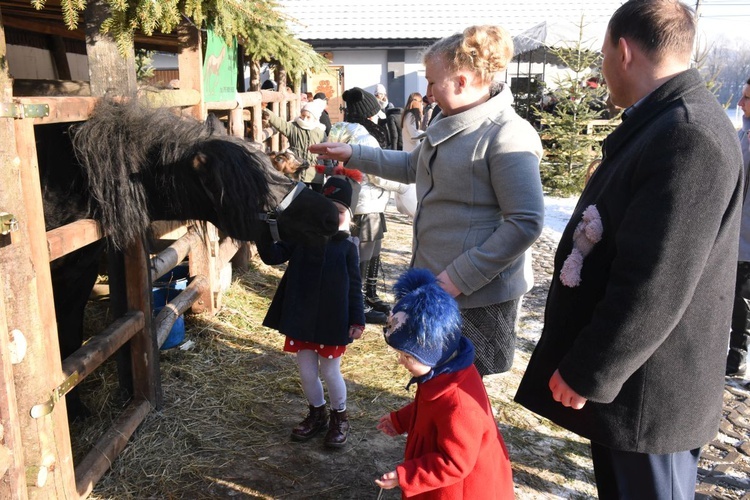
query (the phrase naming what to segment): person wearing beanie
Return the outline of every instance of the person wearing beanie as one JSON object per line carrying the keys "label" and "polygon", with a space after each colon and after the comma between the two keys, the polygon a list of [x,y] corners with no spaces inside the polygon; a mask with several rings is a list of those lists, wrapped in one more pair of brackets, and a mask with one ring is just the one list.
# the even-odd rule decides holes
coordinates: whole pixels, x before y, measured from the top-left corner
{"label": "person wearing beanie", "polygon": [[[263,118],[268,120],[269,125],[288,139],[290,149],[298,156],[307,161],[309,165],[316,165],[317,156],[309,151],[309,146],[323,141],[325,137],[325,128],[319,120],[326,103],[313,101],[304,104],[298,117],[291,121],[285,121],[266,108],[262,108]],[[306,185],[319,192],[322,187],[323,176],[317,173],[314,168],[309,168],[302,171],[300,178]]]}
{"label": "person wearing beanie", "polygon": [[397,300],[384,331],[385,342],[397,352],[399,364],[409,371],[412,377],[407,388],[415,382],[417,386],[414,401],[401,409],[381,416],[377,428],[390,437],[407,433],[404,462],[374,481],[382,489],[401,488],[403,498],[458,499],[514,499],[514,488],[508,451],[493,416],[491,405],[481,378],[473,364],[474,354],[473,343],[461,334],[461,313],[455,300],[441,288],[434,275],[426,269],[412,268],[401,276],[394,287]]}
{"label": "person wearing beanie", "polygon": [[[347,390],[341,371],[341,358],[348,344],[362,336],[365,322],[357,246],[350,237],[352,185],[343,175],[336,175],[329,178],[323,186],[322,193],[337,205],[339,213],[339,231],[324,246],[308,246],[273,240],[269,229],[262,233],[256,244],[259,256],[265,264],[276,265],[288,262],[263,322],[264,326],[277,330],[286,337],[283,351],[296,354],[302,388],[308,404],[308,414],[291,432],[291,438],[296,441],[306,441],[328,428],[323,442],[326,447],[338,448],[346,444],[350,429],[346,408]],[[321,375],[326,386],[330,403],[330,412],[327,407]]]}
{"label": "person wearing beanie", "polygon": [[[379,297],[377,290],[378,279],[381,269],[380,256],[384,234],[387,230],[384,212],[389,201],[391,192],[406,192],[407,186],[397,182],[387,180],[375,175],[363,175],[358,201],[354,208],[354,224],[353,235],[359,238],[360,262],[360,273],[364,281],[365,311],[367,323],[381,324],[385,322],[390,311],[389,305]],[[354,145],[358,144],[373,147],[386,147],[386,134],[376,122],[379,108],[375,96],[357,87],[344,91],[342,96],[346,104],[346,121],[337,123],[332,127],[328,140]]]}

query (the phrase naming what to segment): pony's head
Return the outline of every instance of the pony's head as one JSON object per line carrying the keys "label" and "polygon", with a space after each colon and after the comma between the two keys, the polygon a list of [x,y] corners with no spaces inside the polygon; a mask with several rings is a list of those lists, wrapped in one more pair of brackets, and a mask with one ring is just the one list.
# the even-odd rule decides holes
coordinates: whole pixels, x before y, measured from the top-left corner
{"label": "pony's head", "polygon": [[[242,240],[255,240],[265,219],[275,219],[281,240],[294,241],[307,244],[320,244],[338,230],[338,210],[327,198],[309,189],[298,191],[291,197],[292,191],[298,184],[274,169],[266,155],[256,150],[243,140],[227,137],[213,137],[201,143],[193,157],[193,169],[200,179],[198,184],[215,209],[215,220],[208,219],[230,236]],[[266,201],[253,207],[246,206],[253,201],[247,198]],[[258,192],[257,186],[265,187],[266,192]],[[236,165],[240,167],[239,172],[234,172]],[[253,212],[252,217],[248,217],[249,211]]]}
{"label": "pony's head", "polygon": [[[143,107],[135,103],[123,104],[102,100],[90,118],[75,129],[72,138],[77,158],[84,168],[92,198],[91,211],[102,223],[116,246],[122,247],[146,229],[152,220],[202,220],[211,222],[233,239],[254,241],[263,227],[265,214],[273,212],[296,183],[278,173],[271,165],[266,155],[244,140],[219,133],[215,118],[205,126],[195,119],[182,118],[165,108],[153,109]],[[277,219],[282,239],[304,243],[318,243],[337,231],[338,214],[332,203],[320,194],[311,192],[299,197],[284,211],[289,213]]]}

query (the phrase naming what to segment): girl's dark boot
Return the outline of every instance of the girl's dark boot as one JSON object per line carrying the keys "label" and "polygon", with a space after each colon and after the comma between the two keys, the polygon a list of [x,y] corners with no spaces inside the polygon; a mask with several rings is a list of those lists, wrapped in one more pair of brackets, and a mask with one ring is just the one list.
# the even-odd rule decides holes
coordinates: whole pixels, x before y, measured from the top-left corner
{"label": "girl's dark boot", "polygon": [[370,307],[374,310],[382,313],[386,315],[390,315],[390,306],[377,295],[378,274],[381,267],[380,260],[380,255],[374,257],[369,261],[367,263],[366,272],[363,276],[363,280],[365,291],[365,305]]}
{"label": "girl's dark boot", "polygon": [[328,427],[328,413],[325,404],[318,407],[315,407],[309,404],[309,412],[306,418],[291,430],[291,438],[296,441],[306,441],[318,434],[321,431]]}
{"label": "girl's dark boot", "polygon": [[339,448],[344,446],[347,441],[350,429],[347,412],[345,409],[340,411],[331,409],[330,414],[330,422],[328,431],[324,439],[324,444],[328,447]]}

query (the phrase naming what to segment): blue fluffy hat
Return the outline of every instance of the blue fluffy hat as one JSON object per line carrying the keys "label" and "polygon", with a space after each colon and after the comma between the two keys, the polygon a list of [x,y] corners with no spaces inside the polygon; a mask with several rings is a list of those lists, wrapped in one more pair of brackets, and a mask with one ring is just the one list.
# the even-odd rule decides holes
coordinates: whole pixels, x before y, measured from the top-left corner
{"label": "blue fluffy hat", "polygon": [[403,274],[398,280],[394,287],[397,302],[393,308],[392,313],[384,330],[386,343],[395,349],[409,354],[425,365],[435,367],[447,361],[458,349],[461,336],[461,315],[456,301],[440,287],[435,276],[429,270],[413,268]]}

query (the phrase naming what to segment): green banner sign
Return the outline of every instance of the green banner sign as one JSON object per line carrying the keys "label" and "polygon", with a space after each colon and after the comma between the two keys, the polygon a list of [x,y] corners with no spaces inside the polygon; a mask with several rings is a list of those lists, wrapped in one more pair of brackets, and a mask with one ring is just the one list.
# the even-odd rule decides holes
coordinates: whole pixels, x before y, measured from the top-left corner
{"label": "green banner sign", "polygon": [[232,41],[232,46],[227,46],[223,38],[217,37],[210,28],[207,33],[206,52],[203,67],[204,102],[235,101],[237,90],[237,44],[236,39]]}

